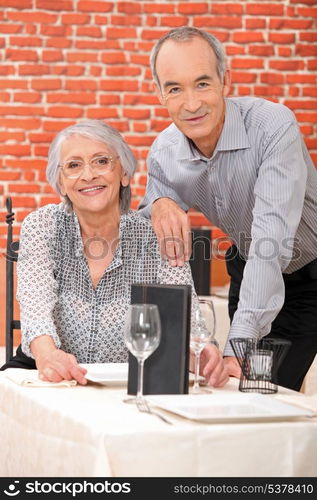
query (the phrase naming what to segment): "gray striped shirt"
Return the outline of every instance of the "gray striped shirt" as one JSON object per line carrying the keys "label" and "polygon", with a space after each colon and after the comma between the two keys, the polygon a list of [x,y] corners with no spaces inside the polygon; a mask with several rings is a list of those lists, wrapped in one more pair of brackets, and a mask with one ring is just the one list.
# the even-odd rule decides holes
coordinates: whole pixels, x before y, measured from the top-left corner
{"label": "gray striped shirt", "polygon": [[[146,195],[140,206],[140,213],[146,217],[150,216],[151,203],[161,197],[168,197],[174,200],[185,210],[192,207],[200,211],[215,225],[224,231],[237,246],[241,254],[247,261],[241,286],[239,304],[230,329],[229,338],[238,337],[258,338],[268,334],[272,323],[284,303],[284,284],[282,273],[292,273],[317,258],[317,173],[300,133],[294,114],[285,106],[262,99],[249,97],[226,99],[225,124],[211,159],[204,157],[195,148],[192,142],[172,124],[160,134],[153,144],[148,157],[148,181]],[[232,347],[227,343],[224,354],[233,355]]]}

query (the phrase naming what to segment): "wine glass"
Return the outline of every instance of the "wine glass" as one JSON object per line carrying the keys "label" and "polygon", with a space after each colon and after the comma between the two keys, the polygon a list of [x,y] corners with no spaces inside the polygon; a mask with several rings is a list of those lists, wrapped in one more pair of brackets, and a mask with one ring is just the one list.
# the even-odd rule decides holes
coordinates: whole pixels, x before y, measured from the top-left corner
{"label": "wine glass", "polygon": [[206,391],[202,391],[199,384],[200,358],[201,353],[204,348],[215,336],[216,324],[216,318],[213,303],[211,299],[199,299],[199,307],[194,313],[194,321],[192,325],[190,339],[190,347],[195,355],[195,373],[194,382],[192,390],[193,395]]}
{"label": "wine glass", "polygon": [[157,305],[149,304],[133,304],[129,306],[128,317],[125,332],[125,342],[130,352],[137,358],[138,364],[137,393],[136,398],[129,398],[128,401],[137,403],[143,400],[143,370],[145,361],[156,349],[160,343],[161,333],[161,325],[159,311]]}

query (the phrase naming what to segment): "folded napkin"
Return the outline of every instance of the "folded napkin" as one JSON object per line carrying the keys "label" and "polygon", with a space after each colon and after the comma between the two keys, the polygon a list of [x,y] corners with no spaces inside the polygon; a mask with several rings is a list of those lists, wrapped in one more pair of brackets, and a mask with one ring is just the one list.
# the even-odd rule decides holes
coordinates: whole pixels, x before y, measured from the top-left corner
{"label": "folded napkin", "polygon": [[69,387],[74,386],[78,383],[74,380],[64,380],[60,382],[55,382],[43,381],[38,378],[38,370],[34,370],[15,368],[9,368],[4,371],[5,376],[13,382],[23,386],[38,387],[57,387],[64,386]]}

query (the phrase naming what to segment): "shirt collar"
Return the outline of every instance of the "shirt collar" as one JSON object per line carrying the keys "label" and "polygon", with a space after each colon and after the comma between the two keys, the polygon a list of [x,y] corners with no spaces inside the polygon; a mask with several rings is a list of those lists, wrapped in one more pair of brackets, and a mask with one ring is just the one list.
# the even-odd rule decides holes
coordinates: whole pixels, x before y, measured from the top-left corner
{"label": "shirt collar", "polygon": [[[226,106],[224,126],[214,152],[214,154],[218,151],[226,151],[250,148],[250,144],[243,119],[240,113],[239,107],[232,99],[225,99]],[[203,158],[192,145],[190,140],[182,133],[180,133],[177,148],[177,156],[178,160],[195,161],[199,161]]]}

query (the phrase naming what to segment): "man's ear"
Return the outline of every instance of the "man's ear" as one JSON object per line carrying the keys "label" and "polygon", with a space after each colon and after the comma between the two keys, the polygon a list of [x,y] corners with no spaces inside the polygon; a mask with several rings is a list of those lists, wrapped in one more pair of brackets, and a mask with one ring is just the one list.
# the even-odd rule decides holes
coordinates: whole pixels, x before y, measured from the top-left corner
{"label": "man's ear", "polygon": [[153,82],[153,89],[161,105],[165,106],[165,101],[162,95],[161,89],[160,89],[159,85],[155,82]]}
{"label": "man's ear", "polygon": [[231,77],[230,70],[226,69],[228,70],[225,70],[224,79],[223,93],[224,97],[227,97],[229,95],[231,84]]}

